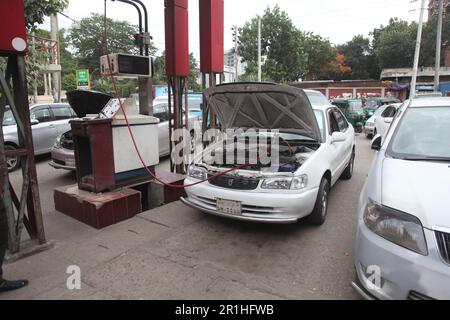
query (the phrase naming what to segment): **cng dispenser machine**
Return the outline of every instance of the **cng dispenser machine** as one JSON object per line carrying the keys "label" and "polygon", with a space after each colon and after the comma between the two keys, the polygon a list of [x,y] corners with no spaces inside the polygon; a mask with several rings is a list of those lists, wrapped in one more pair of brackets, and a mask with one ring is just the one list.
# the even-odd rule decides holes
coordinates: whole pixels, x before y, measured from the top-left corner
{"label": "cng dispenser machine", "polygon": [[[122,100],[111,98],[106,105],[102,105],[106,99],[83,99],[84,94],[92,97],[93,93],[78,91],[69,95],[69,101],[76,111],[81,109],[98,111],[98,114],[78,114],[82,119],[71,121],[72,131],[74,142],[78,186],[82,190],[98,193],[109,191],[141,181],[149,179],[148,172],[144,167],[135,149],[128,126],[129,123],[136,142],[139,146],[142,159],[154,173],[154,166],[159,163],[159,146],[158,129],[159,119],[152,116],[139,114],[139,109],[133,98]],[[113,54],[101,57],[101,71],[103,76],[128,77],[151,77],[151,59],[148,57],[119,54]],[[77,102],[82,104],[77,106]]]}

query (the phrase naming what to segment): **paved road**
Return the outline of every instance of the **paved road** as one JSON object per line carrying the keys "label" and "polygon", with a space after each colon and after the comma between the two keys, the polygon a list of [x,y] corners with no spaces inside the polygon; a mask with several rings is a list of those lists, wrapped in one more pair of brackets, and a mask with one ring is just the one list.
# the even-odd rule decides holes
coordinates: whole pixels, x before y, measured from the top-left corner
{"label": "paved road", "polygon": [[[10,267],[8,272],[33,275],[33,270],[28,270],[31,265],[36,266],[42,264],[43,270],[59,270],[70,261],[89,269],[85,285],[93,292],[102,294],[97,297],[128,298],[207,298],[224,299],[228,298],[275,299],[360,299],[349,284],[354,278],[353,262],[353,246],[356,224],[356,208],[359,195],[375,153],[370,150],[370,141],[361,136],[357,136],[357,153],[353,180],[338,182],[331,193],[328,219],[325,225],[319,228],[301,222],[295,225],[276,226],[237,222],[204,215],[178,204],[147,213],[124,225],[101,232],[93,231],[74,223],[58,214],[53,214],[53,189],[62,185],[73,184],[75,180],[72,174],[50,168],[45,157],[38,159],[38,175],[48,238],[62,242],[61,246],[54,251]],[[39,297],[61,297],[56,288]],[[48,266],[49,257],[59,253],[53,267]],[[22,291],[24,297],[33,297],[32,292]],[[15,184],[20,183],[16,172],[12,178]],[[41,282],[49,283],[53,279],[50,275]],[[56,266],[59,257],[61,266]],[[107,245],[110,251],[104,251]]]}

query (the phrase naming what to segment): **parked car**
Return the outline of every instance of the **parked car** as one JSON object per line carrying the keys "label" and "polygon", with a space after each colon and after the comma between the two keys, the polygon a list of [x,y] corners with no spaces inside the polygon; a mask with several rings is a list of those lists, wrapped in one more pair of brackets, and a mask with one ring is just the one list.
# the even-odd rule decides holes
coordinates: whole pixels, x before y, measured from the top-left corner
{"label": "parked car", "polygon": [[381,107],[377,109],[373,115],[367,120],[364,126],[364,133],[368,139],[372,139],[376,134],[375,135],[376,130],[375,127],[376,119],[383,113],[387,106],[381,106]]}
{"label": "parked car", "polygon": [[380,134],[383,138],[385,136],[398,110],[402,104],[400,103],[395,103],[397,104],[392,104],[387,106],[381,114],[381,115],[376,117],[375,120],[375,124],[374,135]]}
{"label": "parked car", "polygon": [[[203,116],[202,106],[203,100],[203,94],[201,93],[188,93],[187,95],[188,101],[188,105],[189,113],[199,117]],[[159,96],[161,97],[157,97],[154,101],[155,104],[164,103],[168,103],[168,96]],[[185,102],[183,99],[183,109],[185,106]],[[173,99],[172,102],[173,104]]]}
{"label": "parked car", "polygon": [[413,300],[450,299],[450,201],[449,192],[450,170],[450,145],[447,139],[450,135],[450,98],[422,98],[409,101],[403,105],[394,119],[391,128],[385,138],[378,135],[373,141],[372,148],[378,151],[366,183],[362,191],[358,208],[358,222],[354,261],[359,282],[352,285],[368,299],[409,299]]}
{"label": "parked car", "polygon": [[[57,169],[61,169],[75,171],[76,169],[74,150],[73,139],[71,131],[67,131],[57,139],[51,151],[52,157],[52,161],[48,164]],[[160,119],[159,128],[159,152],[161,158],[170,154],[169,133],[169,119],[168,106],[167,102],[154,104],[153,108],[154,116]],[[190,115],[189,118],[190,128],[193,130],[195,123],[200,119],[194,115]]]}
{"label": "parked car", "polygon": [[363,107],[363,101],[358,99],[332,99],[332,104],[338,107],[345,116],[348,122],[350,122],[354,128],[356,132],[362,133],[366,117]]}
{"label": "parked car", "polygon": [[[33,138],[33,142],[35,155],[50,153],[53,145],[58,136],[70,129],[69,120],[76,117],[76,114],[68,104],[56,103],[54,104],[38,104],[30,106],[30,112]],[[16,150],[19,145],[19,141],[17,125],[11,110],[5,112],[3,123],[3,129],[5,145],[5,149],[10,150]],[[19,157],[7,157],[7,166],[9,171],[15,170],[20,166]]]}
{"label": "parked car", "polygon": [[373,116],[376,111],[382,106],[399,103],[401,101],[396,98],[368,98],[365,102],[364,106],[364,110],[366,115],[366,119],[368,119],[372,116]]}
{"label": "parked car", "polygon": [[[355,153],[354,130],[337,107],[332,106],[320,92],[303,90],[289,86],[263,83],[223,85],[205,90],[208,101],[207,110],[213,110],[223,129],[255,129],[255,134],[267,136],[258,130],[280,130],[280,164],[263,164],[257,160],[255,165],[244,167],[239,170],[186,189],[187,197],[181,200],[188,206],[213,215],[239,220],[269,223],[294,223],[306,216],[312,224],[321,225],[326,221],[330,188],[341,178],[348,179],[352,178]],[[208,164],[200,163],[191,166],[185,184],[189,185],[224,172],[237,165]],[[220,144],[210,148],[225,148]],[[247,145],[245,149],[260,147]]]}

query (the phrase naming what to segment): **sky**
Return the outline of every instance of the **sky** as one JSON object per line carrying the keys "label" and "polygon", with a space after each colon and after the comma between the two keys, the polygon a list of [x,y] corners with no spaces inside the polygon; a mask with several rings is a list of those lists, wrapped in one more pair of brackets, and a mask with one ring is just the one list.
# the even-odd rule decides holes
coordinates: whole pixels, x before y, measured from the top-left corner
{"label": "sky", "polygon": [[[300,30],[313,32],[327,38],[334,44],[342,44],[352,39],[354,35],[360,34],[367,35],[375,28],[387,23],[391,17],[397,17],[409,21],[418,21],[420,1],[408,0],[343,0],[339,1],[333,0],[225,0],[225,50],[233,47],[231,27],[235,25],[241,26],[257,15],[261,15],[268,6],[272,7],[278,4],[282,9],[288,13],[294,23]],[[142,0],[149,10],[149,28],[155,44],[160,51],[164,50],[164,0]],[[63,12],[73,19],[78,20],[93,13],[104,13],[104,0],[70,0],[70,6]],[[199,54],[199,27],[198,0],[189,0],[190,51],[198,58]],[[120,20],[125,20],[138,25],[136,9],[124,3],[107,1],[107,13],[108,17]],[[69,28],[73,22],[63,16],[59,16],[59,28]],[[42,27],[49,30],[49,23],[48,18]]]}

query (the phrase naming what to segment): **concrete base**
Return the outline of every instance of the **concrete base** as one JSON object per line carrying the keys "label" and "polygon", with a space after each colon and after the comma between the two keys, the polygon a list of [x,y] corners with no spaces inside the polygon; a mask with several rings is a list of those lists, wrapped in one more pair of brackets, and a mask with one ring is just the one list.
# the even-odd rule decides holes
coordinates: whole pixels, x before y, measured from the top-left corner
{"label": "concrete base", "polygon": [[22,259],[32,256],[51,249],[55,246],[55,242],[48,242],[44,244],[39,244],[38,241],[32,240],[28,240],[21,243],[19,252],[15,254],[10,254],[8,251],[5,257],[5,262],[6,264],[15,262]]}
{"label": "concrete base", "polygon": [[[168,187],[157,181],[153,181],[149,183],[148,192],[148,209],[150,210],[159,207],[163,205],[172,203],[179,200],[182,197],[186,196],[184,189],[180,188],[172,188]],[[177,185],[183,185],[185,177],[181,175],[168,172],[157,172],[157,177],[164,182],[168,184]]]}
{"label": "concrete base", "polygon": [[124,189],[107,193],[97,194],[92,193],[78,189],[77,185],[56,189],[54,193],[55,209],[60,212],[88,225],[97,229],[101,229],[113,225],[131,218],[142,212],[141,197],[141,193],[131,189]]}

